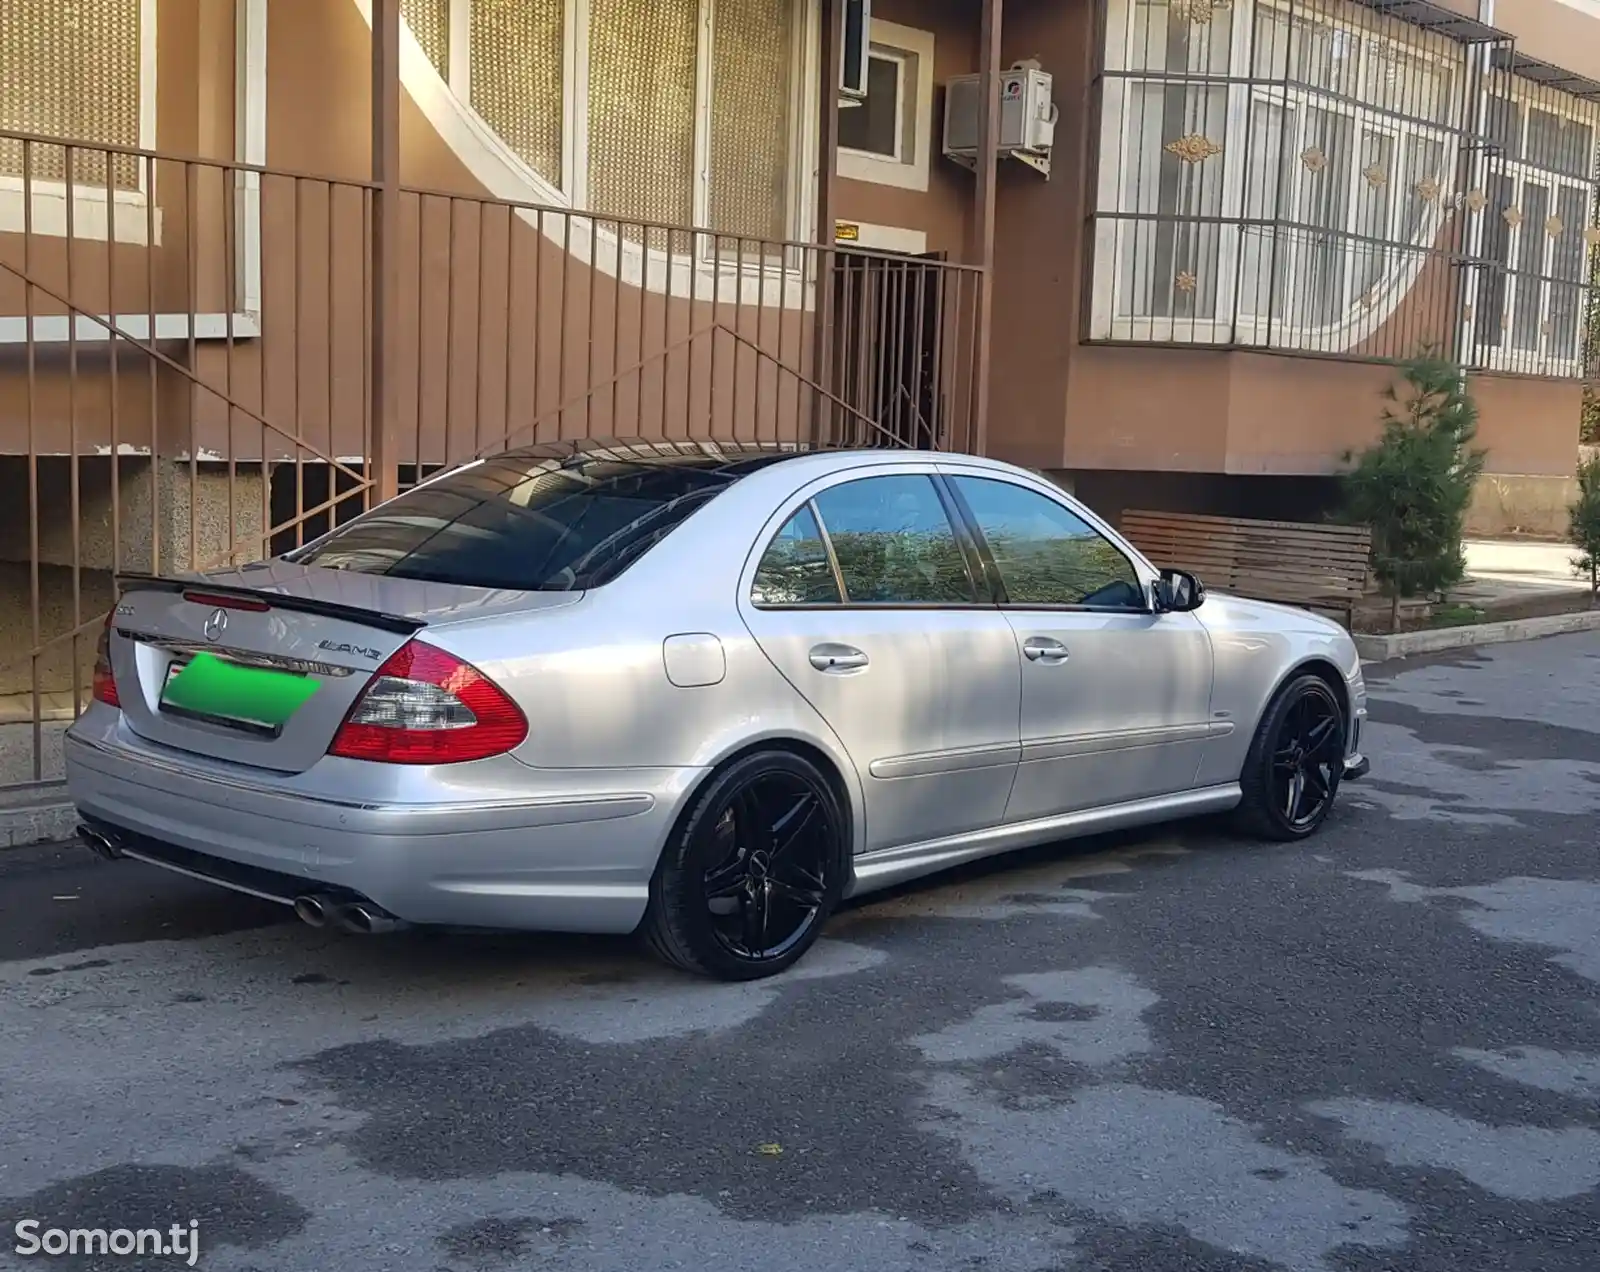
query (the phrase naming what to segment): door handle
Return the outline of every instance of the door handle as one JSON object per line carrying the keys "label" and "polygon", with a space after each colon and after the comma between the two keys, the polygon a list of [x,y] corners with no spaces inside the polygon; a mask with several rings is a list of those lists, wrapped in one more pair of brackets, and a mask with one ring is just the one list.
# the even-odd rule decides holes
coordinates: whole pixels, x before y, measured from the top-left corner
{"label": "door handle", "polygon": [[809,653],[809,660],[814,668],[823,672],[839,672],[865,668],[870,662],[867,654],[851,646],[841,644],[825,643],[813,647]]}
{"label": "door handle", "polygon": [[1050,664],[1058,664],[1068,660],[1069,652],[1066,646],[1053,638],[1031,637],[1024,642],[1023,653],[1029,660]]}

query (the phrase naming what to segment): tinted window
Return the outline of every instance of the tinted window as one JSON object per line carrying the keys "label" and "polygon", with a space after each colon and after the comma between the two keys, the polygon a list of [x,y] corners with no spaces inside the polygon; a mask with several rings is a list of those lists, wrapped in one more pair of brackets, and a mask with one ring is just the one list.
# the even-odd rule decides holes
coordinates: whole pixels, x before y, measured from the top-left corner
{"label": "tinted window", "polygon": [[797,512],[773,538],[759,563],[752,589],[752,601],[758,605],[837,604],[841,600],[836,579],[817,523],[808,505]]}
{"label": "tinted window", "polygon": [[1144,593],[1130,560],[1091,526],[1055,500],[1021,486],[999,480],[957,477],[952,482],[965,500],[990,547],[1011,605],[1084,605],[1144,609]]}
{"label": "tinted window", "polygon": [[731,461],[708,456],[631,458],[613,452],[552,458],[520,451],[459,470],[411,490],[290,556],[298,562],[343,570],[491,588],[566,591],[599,586],[612,579],[700,507],[760,461]]}
{"label": "tinted window", "polygon": [[967,562],[932,481],[923,475],[897,475],[861,479],[829,488],[816,496],[814,501],[833,547],[849,603],[967,603],[976,599]]}

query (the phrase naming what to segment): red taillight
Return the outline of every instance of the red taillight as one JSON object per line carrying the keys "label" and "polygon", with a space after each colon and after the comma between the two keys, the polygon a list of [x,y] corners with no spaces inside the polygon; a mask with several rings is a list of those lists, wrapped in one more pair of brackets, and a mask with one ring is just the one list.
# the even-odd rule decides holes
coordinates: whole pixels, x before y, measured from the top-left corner
{"label": "red taillight", "polygon": [[221,595],[195,590],[185,590],[182,595],[185,601],[208,607],[254,612],[267,612],[272,608],[268,602],[228,595]]}
{"label": "red taillight", "polygon": [[110,635],[113,615],[109,612],[98,640],[92,684],[92,693],[95,700],[120,709],[120,700],[110,659]]}
{"label": "red taillight", "polygon": [[329,748],[330,756],[397,764],[449,764],[486,758],[511,751],[527,738],[528,722],[520,709],[499,687],[472,666],[434,646],[412,640],[393,653],[378,670],[355,703]]}

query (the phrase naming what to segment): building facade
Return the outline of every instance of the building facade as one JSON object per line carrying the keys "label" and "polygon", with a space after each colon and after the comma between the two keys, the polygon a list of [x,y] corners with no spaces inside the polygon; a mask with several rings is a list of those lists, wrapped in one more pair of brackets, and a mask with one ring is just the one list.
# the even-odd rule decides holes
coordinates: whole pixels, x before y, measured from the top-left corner
{"label": "building facade", "polygon": [[[1600,4],[1595,0],[652,0],[399,0],[393,27],[388,0],[12,0],[0,12],[0,575],[10,719],[70,712],[117,569],[181,569],[288,547],[391,487],[511,441],[562,436],[814,439],[976,448],[1050,472],[1111,518],[1132,506],[1304,518],[1321,515],[1344,452],[1375,437],[1393,360],[1435,346],[1468,367],[1490,459],[1473,522],[1480,531],[1559,531],[1572,485],[1582,378],[1595,373],[1594,277],[1600,258]],[[1049,74],[1054,124],[1047,165],[1006,154],[982,177],[988,119],[952,104],[952,84],[1022,62]]]}
{"label": "building facade", "polygon": [[[1002,64],[1031,58],[1051,73],[1058,112],[1050,177],[1002,157],[997,190],[989,450],[1059,475],[1104,514],[1132,506],[1285,517],[1317,516],[1346,451],[1375,438],[1392,361],[1432,345],[1468,367],[1490,458],[1471,521],[1475,532],[1561,534],[1572,495],[1582,378],[1598,376],[1593,286],[1600,261],[1600,4],[1585,0],[1183,0],[1076,3],[1006,0],[1001,38]],[[836,208],[874,242],[970,251],[972,176],[941,156],[939,106],[917,105],[928,63],[932,88],[979,67],[974,3],[876,0],[873,37],[911,138],[890,165],[884,124],[871,157],[841,149]]]}

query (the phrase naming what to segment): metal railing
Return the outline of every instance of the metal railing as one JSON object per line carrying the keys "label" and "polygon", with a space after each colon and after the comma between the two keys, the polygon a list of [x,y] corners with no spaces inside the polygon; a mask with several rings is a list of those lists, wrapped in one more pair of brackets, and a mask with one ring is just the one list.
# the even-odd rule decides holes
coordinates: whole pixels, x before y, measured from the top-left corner
{"label": "metal railing", "polygon": [[[182,571],[248,560],[289,549],[365,509],[379,483],[373,460],[372,183],[160,153],[0,133],[0,224],[0,616],[0,789],[58,779],[59,730],[82,709],[116,570]],[[970,449],[974,434],[973,370],[981,270],[847,247],[738,238],[701,230],[447,192],[401,189],[396,304],[389,314],[400,356],[385,387],[397,422],[385,458],[400,489],[444,467],[533,440],[600,437]]]}

